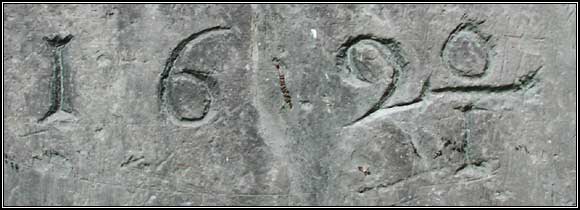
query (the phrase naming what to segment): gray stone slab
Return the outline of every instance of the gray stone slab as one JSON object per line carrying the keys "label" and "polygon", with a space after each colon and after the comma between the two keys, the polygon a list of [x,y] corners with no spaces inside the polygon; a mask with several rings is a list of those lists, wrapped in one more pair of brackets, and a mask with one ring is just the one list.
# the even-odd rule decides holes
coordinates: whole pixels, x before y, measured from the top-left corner
{"label": "gray stone slab", "polygon": [[496,206],[500,205],[577,206],[577,59],[577,5],[405,4],[258,4],[207,5],[173,4],[3,4],[3,205],[10,206],[389,206]]}

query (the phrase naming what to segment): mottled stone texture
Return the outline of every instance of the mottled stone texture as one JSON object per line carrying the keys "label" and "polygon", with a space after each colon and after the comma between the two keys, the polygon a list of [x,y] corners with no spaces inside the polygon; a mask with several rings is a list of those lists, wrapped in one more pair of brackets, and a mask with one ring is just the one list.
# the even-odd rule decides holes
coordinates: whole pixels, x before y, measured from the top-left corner
{"label": "mottled stone texture", "polygon": [[575,5],[158,5],[43,5],[5,4],[3,16],[3,205],[393,205],[577,205],[577,112],[577,89],[576,50],[577,10]]}

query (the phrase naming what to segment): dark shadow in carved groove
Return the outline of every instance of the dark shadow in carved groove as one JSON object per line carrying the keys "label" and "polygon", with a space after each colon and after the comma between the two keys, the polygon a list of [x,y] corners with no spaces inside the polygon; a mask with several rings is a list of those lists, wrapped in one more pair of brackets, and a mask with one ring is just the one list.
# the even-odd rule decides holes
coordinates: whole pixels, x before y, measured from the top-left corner
{"label": "dark shadow in carved groove", "polygon": [[506,92],[515,91],[523,89],[528,88],[534,85],[534,80],[536,76],[543,67],[542,65],[535,70],[529,73],[518,78],[517,82],[515,83],[508,84],[495,86],[491,85],[480,85],[462,86],[458,86],[444,87],[432,89],[432,92],[436,93],[447,92],[497,92],[495,93],[502,92]]}
{"label": "dark shadow in carved groove", "polygon": [[178,43],[178,44],[172,51],[170,55],[165,64],[163,72],[161,73],[161,77],[159,83],[158,93],[158,97],[159,101],[163,101],[164,96],[166,87],[165,81],[169,76],[173,68],[175,62],[187,44],[202,35],[214,31],[227,30],[231,29],[229,27],[215,26],[216,27],[209,28],[193,34]]}
{"label": "dark shadow in carved groove", "polygon": [[[460,24],[451,32],[443,44],[440,50],[440,56],[447,65],[452,69],[453,73],[457,74],[463,77],[470,78],[477,78],[481,77],[486,74],[488,68],[490,64],[489,56],[489,52],[486,52],[485,64],[481,73],[469,74],[463,72],[452,65],[449,60],[451,58],[448,58],[444,55],[449,44],[452,39],[455,38],[455,35],[463,31],[468,31],[473,33],[476,35],[486,44],[490,41],[491,35],[485,34],[479,30],[479,25],[483,24],[486,20],[476,20],[470,19]],[[488,46],[483,50],[488,50],[488,47],[494,47],[492,46]]]}
{"label": "dark shadow in carved groove", "polygon": [[[162,111],[166,105],[166,99],[168,84],[168,79],[173,69],[175,62],[179,58],[180,54],[190,42],[203,35],[208,33],[225,30],[229,30],[229,27],[219,26],[215,26],[192,34],[186,38],[180,41],[176,47],[172,50],[170,56],[167,60],[160,78],[158,86],[158,98],[160,111]],[[205,72],[191,69],[183,69],[182,74],[190,75],[198,79],[207,83],[207,88],[215,86],[216,80],[211,77],[209,72]],[[206,106],[201,117],[202,118],[187,118],[179,117],[179,120],[188,122],[197,121],[203,119],[209,110],[209,107]]]}
{"label": "dark shadow in carved groove", "polygon": [[68,75],[64,67],[63,63],[63,48],[72,40],[73,36],[69,34],[65,38],[58,35],[51,38],[47,37],[43,37],[43,40],[46,41],[49,46],[51,46],[54,60],[53,63],[53,72],[52,77],[50,84],[50,105],[49,109],[37,122],[42,122],[52,115],[59,111],[70,113],[72,112],[72,108],[71,104],[67,100],[68,92],[66,87],[67,79]]}
{"label": "dark shadow in carved groove", "polygon": [[337,66],[345,65],[351,71],[352,71],[348,65],[348,61],[344,61],[348,59],[347,54],[348,49],[356,44],[361,41],[366,40],[376,41],[385,47],[391,52],[394,57],[391,62],[392,62],[394,72],[392,77],[393,81],[389,84],[378,101],[364,114],[348,124],[344,126],[352,125],[361,120],[380,109],[381,107],[392,94],[395,90],[399,77],[409,63],[403,56],[403,52],[400,46],[400,42],[396,41],[395,39],[389,38],[390,39],[380,38],[370,34],[364,34],[354,37],[349,37],[349,39],[339,47],[336,57],[337,57]]}
{"label": "dark shadow in carved groove", "polygon": [[191,75],[198,79],[203,80],[207,80],[209,77],[211,73],[209,72],[202,71],[191,69],[182,69],[181,73],[182,72]]}
{"label": "dark shadow in carved groove", "polygon": [[421,88],[419,96],[408,102],[404,102],[391,105],[385,108],[387,108],[400,107],[412,105],[420,102],[424,100],[423,99],[427,94],[428,89],[429,91],[430,85],[431,74],[429,74],[422,84],[422,88]]}

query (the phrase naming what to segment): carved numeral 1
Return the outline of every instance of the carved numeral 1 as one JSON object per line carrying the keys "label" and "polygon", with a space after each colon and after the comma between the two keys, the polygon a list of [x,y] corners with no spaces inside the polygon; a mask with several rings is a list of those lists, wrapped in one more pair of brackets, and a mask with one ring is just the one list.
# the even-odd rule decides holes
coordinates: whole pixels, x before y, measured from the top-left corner
{"label": "carved numeral 1", "polygon": [[46,121],[50,117],[60,112],[65,113],[72,113],[72,106],[69,100],[69,92],[68,87],[69,73],[64,65],[63,58],[63,51],[66,45],[71,41],[73,37],[72,35],[68,35],[65,37],[61,37],[57,35],[51,38],[47,37],[42,38],[49,43],[47,44],[52,48],[52,52],[54,57],[53,64],[53,73],[50,86],[50,105],[49,109],[39,121],[40,122]]}

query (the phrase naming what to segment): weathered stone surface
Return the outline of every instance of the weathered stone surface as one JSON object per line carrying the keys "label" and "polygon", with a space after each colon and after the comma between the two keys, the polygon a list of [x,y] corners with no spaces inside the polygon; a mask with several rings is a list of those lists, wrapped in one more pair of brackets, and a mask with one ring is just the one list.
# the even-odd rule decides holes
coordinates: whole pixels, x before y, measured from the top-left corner
{"label": "weathered stone surface", "polygon": [[577,115],[576,25],[577,9],[575,5],[173,5],[57,5],[4,4],[3,110],[3,204],[8,206],[31,205],[166,205],[179,206],[220,205],[542,205],[577,205]]}

